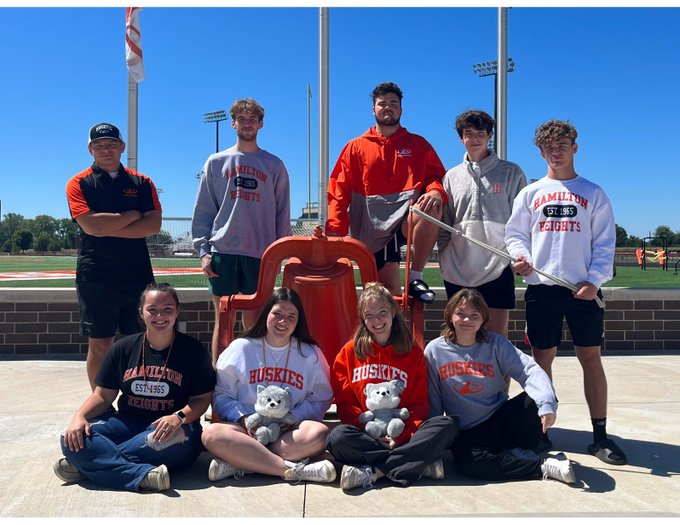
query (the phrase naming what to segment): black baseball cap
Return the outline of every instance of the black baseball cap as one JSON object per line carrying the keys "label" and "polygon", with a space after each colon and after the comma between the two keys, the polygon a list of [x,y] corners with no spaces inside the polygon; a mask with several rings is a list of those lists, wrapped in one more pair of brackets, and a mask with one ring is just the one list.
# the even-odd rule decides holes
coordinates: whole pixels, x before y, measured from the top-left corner
{"label": "black baseball cap", "polygon": [[108,123],[100,123],[91,127],[89,133],[89,139],[88,144],[101,139],[114,139],[123,142],[120,131],[116,126]]}

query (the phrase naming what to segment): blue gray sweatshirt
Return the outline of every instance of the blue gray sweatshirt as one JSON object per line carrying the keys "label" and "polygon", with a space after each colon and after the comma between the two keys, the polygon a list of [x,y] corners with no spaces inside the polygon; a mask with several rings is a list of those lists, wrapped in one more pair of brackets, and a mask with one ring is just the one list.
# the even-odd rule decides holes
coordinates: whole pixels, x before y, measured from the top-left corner
{"label": "blue gray sweatshirt", "polygon": [[538,416],[550,413],[556,414],[557,401],[552,384],[548,376],[532,357],[525,354],[504,337],[490,332],[487,336],[487,342],[479,343],[469,346],[461,346],[449,341],[442,336],[430,342],[425,349],[425,355],[428,366],[428,388],[431,416],[444,414],[460,416],[460,430],[466,430],[485,421],[508,400],[508,395],[505,391],[505,374],[517,381],[538,406]]}

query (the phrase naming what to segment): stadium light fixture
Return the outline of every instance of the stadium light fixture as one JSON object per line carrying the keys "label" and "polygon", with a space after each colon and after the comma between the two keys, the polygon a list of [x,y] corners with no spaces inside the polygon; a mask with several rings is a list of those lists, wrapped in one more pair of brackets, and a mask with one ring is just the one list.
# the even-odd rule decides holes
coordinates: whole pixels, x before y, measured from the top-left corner
{"label": "stadium light fixture", "polygon": [[215,122],[216,126],[216,153],[219,152],[219,122],[227,120],[227,115],[225,110],[219,110],[217,111],[209,112],[204,114],[204,123],[210,123]]}
{"label": "stadium light fixture", "polygon": [[[498,70],[498,61],[494,60],[475,64],[473,66],[473,72],[480,77],[492,76],[496,77]],[[497,121],[498,91],[497,82],[494,81],[494,121]],[[507,72],[509,73],[515,71],[515,61],[510,57],[507,58]],[[496,142],[494,134],[493,143],[494,152],[496,152]]]}

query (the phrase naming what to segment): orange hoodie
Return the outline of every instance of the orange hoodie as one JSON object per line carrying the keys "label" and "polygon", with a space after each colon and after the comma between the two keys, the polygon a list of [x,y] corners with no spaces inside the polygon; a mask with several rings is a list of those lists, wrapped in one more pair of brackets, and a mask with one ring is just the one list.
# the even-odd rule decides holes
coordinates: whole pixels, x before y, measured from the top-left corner
{"label": "orange hoodie", "polygon": [[406,389],[402,392],[400,407],[408,408],[410,415],[406,421],[403,433],[394,440],[399,445],[406,443],[429,414],[429,406],[427,384],[427,366],[422,349],[415,344],[407,354],[397,354],[391,344],[384,348],[373,341],[373,356],[368,356],[363,360],[358,359],[354,351],[354,341],[350,340],[343,347],[338,354],[334,363],[331,378],[339,420],[344,424],[351,424],[363,430],[364,425],[359,422],[359,415],[367,409],[364,389],[367,384],[384,382],[396,379],[403,381]]}
{"label": "orange hoodie", "polygon": [[409,132],[401,126],[391,137],[383,137],[374,126],[361,136],[352,140],[344,147],[330,176],[328,190],[328,218],[325,230],[344,236],[350,232],[353,237],[365,243],[373,253],[385,246],[408,211],[410,199],[416,201],[421,194],[434,190],[439,192],[446,204],[447,196],[441,181],[446,171],[432,146],[423,137]]}

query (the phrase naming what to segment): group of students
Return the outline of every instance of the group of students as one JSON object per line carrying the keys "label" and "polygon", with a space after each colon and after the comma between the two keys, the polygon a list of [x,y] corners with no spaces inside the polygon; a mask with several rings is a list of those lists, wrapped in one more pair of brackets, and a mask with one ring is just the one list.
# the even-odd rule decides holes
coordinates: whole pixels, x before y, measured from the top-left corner
{"label": "group of students", "polygon": [[[214,455],[207,474],[212,482],[253,472],[295,481],[333,482],[337,476],[336,465],[341,465],[340,486],[345,490],[370,486],[382,476],[404,487],[423,477],[444,478],[442,455],[450,449],[461,474],[488,480],[550,478],[573,484],[575,478],[569,460],[542,456],[544,432],[554,423],[557,403],[550,380],[537,363],[499,335],[487,332],[488,308],[478,291],[463,288],[446,305],[443,335],[421,349],[414,343],[412,333],[392,294],[380,283],[367,283],[359,300],[359,324],[353,339],[344,344],[331,368],[310,332],[299,295],[291,289],[279,288],[269,297],[254,326],[223,350],[214,370],[209,355],[200,342],[175,330],[180,307],[176,292],[167,284],[150,284],[141,296],[140,311],[146,331],[117,340],[108,352],[98,374],[96,388],[72,418],[60,441],[64,456],[53,465],[58,478],[70,483],[86,479],[105,487],[129,490],[169,490],[170,472],[191,466],[204,447]],[[365,432],[359,416],[366,408],[365,384],[395,379],[404,382],[400,405],[410,412],[400,435],[375,438]],[[282,425],[280,438],[266,446],[255,438],[255,428],[248,428],[244,420],[255,411],[258,384],[277,384],[290,388],[292,423]],[[506,374],[518,381],[527,392],[509,400],[505,387]],[[340,424],[330,428],[323,420],[334,399]],[[203,429],[199,421],[211,402],[218,420]],[[119,393],[116,411],[111,408]]]}
{"label": "group of students", "polygon": [[[383,476],[402,486],[424,477],[443,478],[442,454],[451,449],[459,473],[487,480],[550,478],[573,484],[575,476],[568,458],[546,455],[553,446],[546,432],[555,423],[557,403],[550,371],[566,318],[584,374],[584,387],[593,425],[593,441],[587,451],[609,464],[626,464],[625,454],[606,434],[607,384],[599,353],[604,323],[600,286],[612,277],[615,229],[611,204],[602,189],[575,172],[576,130],[569,122],[552,120],[538,126],[534,140],[548,166],[548,175],[528,185],[518,165],[500,159],[489,148],[494,122],[484,111],[467,111],[457,117],[455,128],[466,150],[463,162],[446,172],[430,143],[400,126],[403,93],[394,83],[382,83],[372,93],[375,126],[345,146],[329,179],[327,235],[350,235],[364,242],[375,255],[379,283],[366,283],[359,302],[359,322],[355,337],[340,349],[334,362],[328,364],[311,334],[297,293],[285,288],[275,291],[259,315],[244,316],[245,333],[224,349],[217,347],[218,322],[213,333],[212,360],[199,342],[174,330],[180,306],[173,288],[151,282],[143,292],[137,308],[146,330],[112,343],[118,317],[101,307],[102,284],[85,272],[87,256],[124,251],[110,239],[142,238],[152,228],[128,226],[130,221],[159,223],[160,207],[150,181],[119,164],[124,145],[117,127],[105,123],[91,128],[89,148],[96,161],[93,167],[74,177],[67,188],[71,209],[86,241],[79,265],[78,296],[89,342],[88,375],[94,391],[71,420],[61,439],[64,455],[53,468],[62,481],[86,479],[111,488],[165,490],[170,487],[169,471],[191,465],[204,447],[214,455],[207,476],[214,481],[251,472],[280,476],[291,481],[334,482],[339,464],[341,488],[368,487]],[[238,144],[209,158],[201,175],[192,224],[193,237],[217,307],[222,295],[254,293],[263,245],[290,233],[287,173],[281,162],[257,146],[257,133],[263,124],[264,111],[254,100],[237,100],[231,111]],[[400,247],[405,243],[406,217],[411,201],[416,209],[464,234],[455,235],[421,216],[414,219],[412,267],[408,270],[408,296],[430,304],[436,295],[422,279],[425,262],[437,241],[447,298],[442,336],[420,349],[392,296],[401,294],[399,279]],[[401,405],[410,412],[401,435],[373,438],[367,434],[360,415],[366,410],[365,385],[394,379],[403,382]],[[265,447],[245,422],[253,412],[259,383],[290,387],[295,424],[282,425],[280,438]],[[515,307],[514,273],[525,279],[527,335],[533,358],[507,341],[509,310]],[[97,195],[102,189],[127,196],[120,212],[113,213]],[[334,400],[341,424],[330,429],[322,420]],[[511,264],[465,238],[469,237],[510,254]],[[132,331],[132,289],[124,302],[127,334]],[[211,402],[216,421],[203,431],[199,421]],[[510,400],[508,394],[508,379],[516,380],[525,392]],[[138,209],[128,211],[130,195],[148,195]],[[544,275],[574,283],[574,292]],[[101,367],[89,357],[100,346]],[[92,328],[111,318],[105,330]],[[117,411],[110,408],[120,392]]]}

